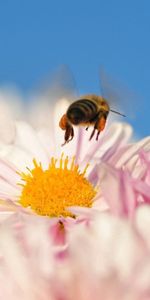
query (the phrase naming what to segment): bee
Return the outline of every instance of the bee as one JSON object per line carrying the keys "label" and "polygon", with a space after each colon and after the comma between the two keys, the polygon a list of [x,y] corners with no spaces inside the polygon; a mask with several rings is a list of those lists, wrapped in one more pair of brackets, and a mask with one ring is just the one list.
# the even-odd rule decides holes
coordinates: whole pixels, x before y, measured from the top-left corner
{"label": "bee", "polygon": [[88,94],[90,95],[85,95],[81,97],[72,103],[68,108],[66,112],[61,118],[59,124],[60,128],[65,131],[64,140],[65,140],[63,145],[62,146],[69,142],[73,139],[74,135],[74,131],[73,126],[85,126],[87,131],[89,127],[89,126],[93,125],[93,129],[89,139],[90,141],[94,136],[96,132],[96,140],[98,141],[99,136],[100,132],[104,130],[107,118],[110,111],[116,113],[125,117],[125,115],[111,109],[109,105],[107,100],[104,97],[93,94]]}

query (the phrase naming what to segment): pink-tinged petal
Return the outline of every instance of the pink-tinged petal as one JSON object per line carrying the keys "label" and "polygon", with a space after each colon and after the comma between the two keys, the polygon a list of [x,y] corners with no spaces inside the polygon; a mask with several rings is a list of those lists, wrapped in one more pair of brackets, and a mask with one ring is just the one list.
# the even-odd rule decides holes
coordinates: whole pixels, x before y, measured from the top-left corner
{"label": "pink-tinged petal", "polygon": [[9,163],[5,160],[0,159],[0,180],[6,181],[8,183],[12,186],[16,188],[17,189],[19,189],[19,186],[17,184],[18,181],[20,176],[17,174],[18,170],[13,164]]}
{"label": "pink-tinged petal", "polygon": [[76,258],[78,257],[80,261],[80,268],[87,266],[85,261],[91,261],[92,256],[94,259],[90,265],[90,273],[94,273],[99,274],[100,278],[106,277],[110,275],[114,270],[118,275],[120,280],[130,280],[130,277],[137,265],[144,256],[146,252],[141,241],[136,233],[129,223],[124,220],[112,217],[110,214],[104,214],[100,213],[89,225],[86,232],[83,223],[76,224],[69,236],[69,244],[71,248],[71,254],[73,254],[73,259],[75,264],[77,263]]}
{"label": "pink-tinged petal", "polygon": [[[12,280],[17,280],[18,283],[26,284],[25,283],[26,279],[28,283],[29,284],[30,283],[28,277],[26,277],[26,272],[28,273],[28,272],[25,265],[26,264],[24,259],[23,258],[22,256],[22,260],[19,252],[19,248],[15,241],[15,239],[12,234],[11,229],[11,227],[9,231],[8,224],[6,226],[6,221],[3,225],[3,227],[1,224],[1,238],[0,243],[1,249],[1,253],[2,257],[5,253],[5,264],[6,262],[10,273],[11,274],[13,274]],[[8,245],[11,245],[11,247],[8,247]],[[21,258],[21,262],[20,260]]]}
{"label": "pink-tinged petal", "polygon": [[20,193],[20,189],[18,189],[18,188],[11,185],[9,183],[2,179],[0,179],[0,197],[4,194],[8,195],[8,197],[14,200],[17,200],[17,197]]}
{"label": "pink-tinged petal", "polygon": [[32,154],[27,151],[19,146],[13,145],[9,148],[9,152],[2,157],[10,163],[13,163],[16,167],[18,169],[22,171],[25,171],[26,169],[26,167],[31,168],[33,168],[33,158]]}
{"label": "pink-tinged petal", "polygon": [[36,159],[40,161],[44,166],[48,166],[49,159],[44,150],[38,138],[36,131],[28,124],[20,121],[16,122],[16,136],[15,145],[19,147],[24,150],[31,155],[32,159],[35,157],[36,157]]}
{"label": "pink-tinged petal", "polygon": [[150,203],[150,186],[144,182],[140,180],[134,180],[132,183],[136,192],[143,196],[143,202],[148,203]]}
{"label": "pink-tinged petal", "polygon": [[135,221],[136,227],[139,233],[142,237],[147,245],[150,251],[150,236],[149,232],[150,224],[150,206],[145,204],[143,204],[138,208],[136,212]]}
{"label": "pink-tinged petal", "polygon": [[114,168],[108,165],[104,164],[102,164],[101,166],[100,164],[99,175],[99,181],[103,196],[113,214],[121,216],[127,216],[132,217],[134,213],[136,206],[136,199],[132,184],[131,183],[131,179],[128,173],[121,170],[114,169]]}
{"label": "pink-tinged petal", "polygon": [[16,202],[11,199],[10,200],[7,196],[7,198],[2,198],[5,200],[1,200],[0,198],[0,213],[1,211],[0,215],[1,217],[1,213],[13,212],[11,213],[15,214],[18,213],[22,213],[29,216],[30,215],[34,215],[34,212],[29,208],[25,208],[20,205],[16,200]]}
{"label": "pink-tinged petal", "polygon": [[99,164],[96,164],[90,171],[88,175],[88,179],[95,187],[97,185],[99,178],[98,172],[99,166]]}
{"label": "pink-tinged petal", "polygon": [[78,132],[77,141],[75,155],[77,165],[80,161],[81,153],[83,146],[84,148],[83,143],[83,134],[84,136],[83,128],[79,128]]}
{"label": "pink-tinged petal", "polygon": [[58,221],[55,224],[50,227],[50,235],[51,235],[54,242],[54,244],[59,245],[64,245],[66,241],[66,234],[65,229],[63,223],[62,223]]}
{"label": "pink-tinged petal", "polygon": [[11,201],[12,195],[9,195],[8,191],[6,192],[0,191],[0,202],[2,198],[3,200],[1,201],[10,199]]}
{"label": "pink-tinged petal", "polygon": [[[22,235],[24,236],[27,249],[28,249],[29,263],[31,262],[34,268],[36,269],[37,261],[38,263],[38,268],[40,273],[44,272],[46,276],[50,275],[53,270],[53,263],[54,261],[52,255],[53,257],[52,241],[51,237],[49,235],[49,228],[51,225],[51,221],[46,218],[38,218],[34,216],[30,215],[28,216],[22,216],[24,217],[20,221],[23,226],[22,231],[23,229]],[[41,245],[39,245],[39,241],[41,241]],[[52,225],[53,227],[53,222]]]}
{"label": "pink-tinged petal", "polygon": [[[129,167],[130,165],[131,159],[137,154],[138,154],[141,149],[146,150],[144,151],[149,151],[150,147],[150,137],[148,137],[143,139],[142,140],[131,145],[127,146],[127,151],[125,147],[125,149],[121,149],[119,154],[119,152],[115,153],[117,154],[112,158],[111,164],[112,163],[118,168],[120,168],[122,166],[127,164],[127,162]],[[138,160],[138,157],[137,158]]]}
{"label": "pink-tinged petal", "polygon": [[109,209],[108,202],[107,204],[105,200],[101,189],[99,186],[99,188],[96,195],[93,200],[92,208],[95,209],[100,212],[108,211]]}
{"label": "pink-tinged petal", "polygon": [[143,181],[147,183],[149,186],[150,184],[150,157],[149,152],[144,152],[146,151],[141,150],[139,154],[139,169],[140,167],[142,171],[139,175],[138,173],[139,176],[136,177],[139,178],[137,177],[141,178],[142,176]]}
{"label": "pink-tinged petal", "polygon": [[0,201],[0,212],[12,212],[14,213],[24,211],[24,207],[23,209],[22,206],[17,203],[14,203],[16,202],[11,200],[7,197],[6,199],[4,198],[2,198],[6,200],[1,200]]}
{"label": "pink-tinged petal", "polygon": [[118,123],[113,123],[110,128],[105,130],[98,142],[96,141],[92,141],[92,145],[91,143],[90,146],[87,150],[83,162],[93,160],[93,157],[95,157],[98,159],[99,159],[105,156],[104,155],[109,154],[109,156],[116,152],[116,149],[125,143],[129,138],[132,132],[130,125]]}
{"label": "pink-tinged petal", "polygon": [[[42,296],[44,287],[38,275],[40,272],[42,275],[42,268],[52,270],[52,264],[50,264],[50,251],[49,256],[49,264],[47,260],[47,265],[44,261],[44,257],[48,257],[46,250],[46,244],[45,239],[44,230],[41,230],[40,226],[37,227],[39,236],[43,235],[43,241],[40,248],[40,251],[34,251],[34,247],[32,245],[32,251],[29,257],[25,256],[24,250],[17,241],[17,240],[11,228],[9,230],[10,225],[3,224],[5,225],[1,227],[1,234],[2,240],[0,240],[1,256],[3,259],[2,263],[4,271],[2,272],[4,277],[6,270],[8,273],[7,281],[8,279],[7,289],[11,291],[12,296],[7,299],[44,299]],[[35,281],[39,278],[38,282],[40,290],[38,291],[34,286],[33,281],[33,277]],[[38,261],[38,268],[35,267]],[[34,233],[31,231],[30,236]],[[31,267],[31,260],[32,262],[32,270]],[[9,244],[12,247],[8,247]],[[41,247],[44,246],[44,249]],[[42,250],[44,250],[44,254]]]}
{"label": "pink-tinged petal", "polygon": [[100,197],[96,199],[93,200],[93,203],[92,208],[100,212],[105,212],[109,211],[109,207],[104,198],[104,196],[103,198],[100,194]]}
{"label": "pink-tinged petal", "polygon": [[55,144],[52,138],[52,136],[49,129],[47,128],[43,128],[41,129],[37,132],[38,138],[47,155],[48,156],[55,156]]}
{"label": "pink-tinged petal", "polygon": [[79,217],[77,220],[77,223],[80,219],[83,220],[85,219],[86,221],[87,219],[92,217],[94,214],[94,216],[98,214],[99,212],[100,211],[94,208],[95,207],[90,208],[77,206],[71,206],[73,207],[68,207],[67,210],[68,210],[75,215]]}
{"label": "pink-tinged petal", "polygon": [[[130,139],[132,135],[132,127],[130,125],[123,123],[122,126],[122,130],[120,134],[116,140],[114,140],[114,142],[111,147],[108,148],[105,152],[102,158],[102,160],[110,163],[111,164],[112,157],[115,155],[118,150],[126,145],[126,144]],[[121,125],[119,124],[118,124],[116,125]]]}

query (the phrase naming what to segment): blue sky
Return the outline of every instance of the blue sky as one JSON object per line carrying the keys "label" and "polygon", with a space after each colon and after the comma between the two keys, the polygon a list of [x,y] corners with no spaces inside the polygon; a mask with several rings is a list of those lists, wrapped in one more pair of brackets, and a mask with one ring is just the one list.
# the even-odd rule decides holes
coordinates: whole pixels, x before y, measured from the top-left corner
{"label": "blue sky", "polygon": [[47,77],[49,73],[62,64],[67,64],[71,68],[77,84],[78,90],[86,92],[99,93],[99,68],[101,64],[109,73],[121,81],[137,94],[137,101],[133,106],[133,112],[135,107],[141,101],[141,105],[134,120],[130,120],[134,126],[137,133],[142,136],[149,135],[150,125],[149,117],[150,81],[150,1],[128,0],[124,1],[116,0],[95,0],[91,1],[79,0],[74,1],[58,0],[53,1],[49,0],[28,0],[24,1],[16,0],[1,0],[0,9],[0,85],[14,84],[24,93],[28,93],[38,85],[40,81]]}

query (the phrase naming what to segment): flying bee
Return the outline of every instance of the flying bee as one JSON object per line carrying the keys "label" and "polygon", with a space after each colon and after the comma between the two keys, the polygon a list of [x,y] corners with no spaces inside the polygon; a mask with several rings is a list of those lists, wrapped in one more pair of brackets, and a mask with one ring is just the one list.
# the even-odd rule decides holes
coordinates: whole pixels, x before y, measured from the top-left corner
{"label": "flying bee", "polygon": [[60,128],[65,131],[65,135],[64,137],[65,141],[63,145],[64,145],[73,139],[74,135],[74,131],[73,127],[74,125],[85,126],[87,131],[89,126],[93,125],[94,127],[89,139],[90,141],[94,136],[96,132],[96,140],[98,140],[100,132],[104,130],[107,118],[110,111],[116,113],[125,117],[125,115],[111,109],[107,101],[104,97],[93,94],[88,94],[90,95],[85,95],[81,97],[77,100],[72,103],[68,108],[66,112],[61,118],[59,124]]}

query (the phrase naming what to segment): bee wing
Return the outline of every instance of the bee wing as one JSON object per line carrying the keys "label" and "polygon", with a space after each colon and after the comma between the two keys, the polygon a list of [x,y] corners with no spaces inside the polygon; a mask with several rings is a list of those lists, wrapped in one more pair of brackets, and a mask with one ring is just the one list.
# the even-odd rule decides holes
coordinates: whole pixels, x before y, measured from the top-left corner
{"label": "bee wing", "polygon": [[138,101],[138,96],[132,91],[131,91],[121,83],[117,80],[113,78],[105,72],[105,70],[101,68],[100,71],[100,83],[102,95],[108,102],[110,106],[110,110],[118,112],[121,114],[133,119],[137,115],[136,111],[139,107],[140,101]]}
{"label": "bee wing", "polygon": [[[29,110],[28,114],[29,120],[33,126],[38,128],[48,126],[53,117],[56,106],[58,111],[60,111],[60,115],[62,110],[64,114],[67,107],[68,107],[70,102],[74,100],[77,94],[76,84],[73,75],[68,66],[62,65],[53,73],[48,76],[42,83],[38,85],[38,87],[31,96],[29,103]],[[58,100],[63,100],[59,103]]]}
{"label": "bee wing", "polygon": [[41,86],[39,92],[47,98],[49,98],[49,101],[55,102],[56,101],[63,98],[70,100],[74,99],[77,95],[77,91],[76,84],[73,74],[67,65],[61,65],[55,72],[46,78],[44,82]]}

